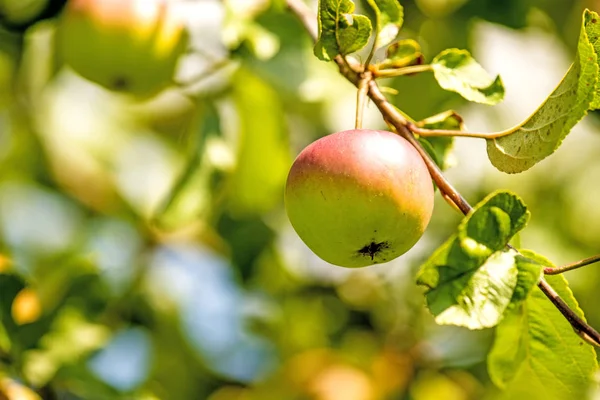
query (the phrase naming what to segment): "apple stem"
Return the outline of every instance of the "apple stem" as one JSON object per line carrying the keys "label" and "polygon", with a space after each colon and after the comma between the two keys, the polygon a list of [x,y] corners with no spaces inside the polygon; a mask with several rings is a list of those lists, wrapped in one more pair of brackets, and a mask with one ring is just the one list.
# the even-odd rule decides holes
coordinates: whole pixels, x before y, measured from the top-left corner
{"label": "apple stem", "polygon": [[[374,103],[380,111],[385,121],[392,126],[397,133],[412,144],[421,155],[434,181],[445,199],[453,204],[462,214],[466,215],[472,210],[471,206],[443,175],[440,169],[414,136],[411,128],[418,128],[410,122],[385,98],[375,80],[371,79],[366,81],[368,89],[366,94]],[[600,334],[573,311],[545,280],[541,278],[537,285],[563,315],[571,325],[577,334],[590,343],[600,347]],[[301,21],[315,42],[318,36],[317,16],[300,0],[286,0],[287,6]],[[357,87],[360,87],[362,75],[356,72],[359,70],[363,71],[362,66],[352,65],[358,61],[338,55],[333,59],[343,76]]]}

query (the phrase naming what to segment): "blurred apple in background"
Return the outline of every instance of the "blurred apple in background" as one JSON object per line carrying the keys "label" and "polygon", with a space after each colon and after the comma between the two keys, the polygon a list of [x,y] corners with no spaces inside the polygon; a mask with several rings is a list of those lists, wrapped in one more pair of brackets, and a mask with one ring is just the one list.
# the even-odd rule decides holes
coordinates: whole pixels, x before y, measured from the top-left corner
{"label": "blurred apple in background", "polygon": [[70,0],[57,27],[57,43],[59,51],[66,63],[81,76],[110,90],[141,96],[151,96],[171,84],[180,57],[187,49],[188,35],[183,22],[174,12],[173,3],[165,0]]}

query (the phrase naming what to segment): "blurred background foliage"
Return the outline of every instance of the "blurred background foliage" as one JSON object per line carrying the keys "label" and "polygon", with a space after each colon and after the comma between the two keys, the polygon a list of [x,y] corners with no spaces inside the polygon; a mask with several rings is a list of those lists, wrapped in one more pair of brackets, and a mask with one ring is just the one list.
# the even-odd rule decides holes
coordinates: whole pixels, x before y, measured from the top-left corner
{"label": "blurred background foliage", "polygon": [[[354,271],[332,266],[317,259],[294,234],[284,213],[282,190],[293,157],[315,138],[353,126],[355,91],[331,66],[313,58],[310,40],[282,0],[177,1],[179,12],[185,16],[192,40],[189,52],[180,60],[175,86],[148,100],[113,94],[83,79],[64,66],[52,43],[57,20],[42,21],[20,34],[0,29],[0,399],[138,399],[285,400],[484,399],[502,397],[486,375],[485,359],[494,332],[436,326],[413,279],[417,266],[454,231],[461,217],[438,197],[434,217],[425,236],[413,250],[393,262]],[[418,39],[428,60],[446,47],[468,48],[490,72],[502,75],[507,91],[505,103],[493,108],[463,102],[458,95],[440,90],[429,75],[396,78],[383,83],[399,91],[389,99],[416,119],[451,109],[459,111],[472,131],[491,131],[509,127],[533,111],[561,79],[573,57],[583,7],[600,10],[600,2],[591,0],[405,0],[405,26],[400,37]],[[530,226],[521,234],[521,243],[561,264],[600,252],[600,178],[598,121],[593,115],[582,122],[555,155],[520,176],[504,175],[490,167],[482,140],[462,139],[455,141],[454,164],[447,175],[473,204],[495,188],[511,189],[523,197],[533,214]],[[566,274],[591,325],[600,327],[599,287],[600,270],[593,266]],[[384,128],[380,116],[372,105],[365,116],[368,128]]]}

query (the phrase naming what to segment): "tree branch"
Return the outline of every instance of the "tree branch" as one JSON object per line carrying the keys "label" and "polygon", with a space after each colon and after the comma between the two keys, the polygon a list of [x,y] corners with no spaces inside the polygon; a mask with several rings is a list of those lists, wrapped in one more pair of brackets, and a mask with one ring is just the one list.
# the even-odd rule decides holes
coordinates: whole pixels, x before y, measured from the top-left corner
{"label": "tree branch", "polygon": [[369,96],[380,111],[386,121],[394,127],[398,134],[408,141],[417,149],[424,161],[435,183],[446,198],[450,199],[463,214],[468,214],[472,208],[469,204],[444,176],[440,169],[426,151],[407,128],[408,122],[384,96],[375,81],[369,81]]}
{"label": "tree branch", "polygon": [[287,3],[288,8],[298,17],[315,43],[318,39],[318,26],[316,17],[312,11],[303,1],[299,0],[288,0]]}
{"label": "tree branch", "polygon": [[[422,157],[434,181],[445,199],[453,204],[462,214],[466,215],[473,209],[470,205],[445,177],[440,169],[414,136],[409,126],[417,127],[407,120],[384,96],[375,80],[369,80],[368,85],[368,95],[381,113],[385,121],[395,129],[397,133],[412,144]],[[559,310],[580,336],[589,342],[600,347],[600,334],[575,313],[559,296],[549,284],[542,278],[537,285]],[[311,36],[316,40],[318,33],[317,18],[301,0],[286,0],[289,9],[298,16]],[[360,66],[347,61],[339,54],[334,59],[342,75],[353,84],[358,87],[361,79]]]}
{"label": "tree branch", "polygon": [[573,311],[550,285],[542,278],[538,284],[538,286],[542,291],[550,300],[567,320],[579,336],[591,344],[600,347],[600,333],[590,326]]}
{"label": "tree branch", "polygon": [[563,273],[572,270],[592,264],[600,261],[600,255],[596,255],[570,264],[557,267],[551,268],[553,267],[548,267],[544,268],[544,274],[549,275],[555,275]]}

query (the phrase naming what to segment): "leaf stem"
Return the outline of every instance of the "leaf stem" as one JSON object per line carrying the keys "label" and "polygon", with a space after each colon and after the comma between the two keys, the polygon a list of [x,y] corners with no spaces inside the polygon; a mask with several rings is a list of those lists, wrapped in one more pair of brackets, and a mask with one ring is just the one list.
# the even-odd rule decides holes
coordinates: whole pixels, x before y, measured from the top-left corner
{"label": "leaf stem", "polygon": [[432,70],[432,66],[428,64],[423,65],[418,65],[408,66],[400,68],[386,69],[379,70],[375,69],[372,71],[374,76],[377,78],[392,77],[414,74],[422,72],[427,72]]}
{"label": "leaf stem", "polygon": [[549,275],[555,275],[559,274],[586,266],[600,261],[600,255],[596,255],[576,262],[557,267],[548,267],[544,268],[544,274]]}
{"label": "leaf stem", "polygon": [[[412,144],[422,157],[434,181],[445,199],[449,202],[453,203],[462,214],[466,215],[473,209],[470,205],[445,177],[437,165],[413,135],[413,131],[408,127],[412,124],[385,98],[375,80],[369,80],[368,85],[368,95],[380,111],[385,121],[395,129],[397,133]],[[575,313],[560,297],[548,283],[542,278],[537,285],[569,322],[577,334],[594,345],[600,346],[600,334]],[[318,27],[316,16],[309,12],[305,4],[300,0],[286,0],[288,7],[300,18],[308,32],[315,38]],[[360,82],[360,77],[354,69],[342,56],[338,55],[334,59],[342,75],[349,81],[358,87]]]}
{"label": "leaf stem", "polygon": [[466,137],[486,139],[488,140],[502,137],[511,134],[514,130],[512,129],[504,131],[489,133],[484,133],[453,130],[429,129],[421,128],[414,124],[411,124],[407,127],[410,131],[423,137],[440,137],[444,136],[461,137]]}
{"label": "leaf stem", "polygon": [[377,39],[376,37],[373,41],[373,43],[368,55],[367,58],[364,63],[364,68],[366,72],[369,68],[370,63],[374,56],[376,49],[377,43]]}
{"label": "leaf stem", "polygon": [[355,129],[362,129],[363,118],[364,110],[366,105],[368,90],[368,81],[372,79],[370,72],[365,72],[359,82],[358,87],[357,95],[356,112]]}

